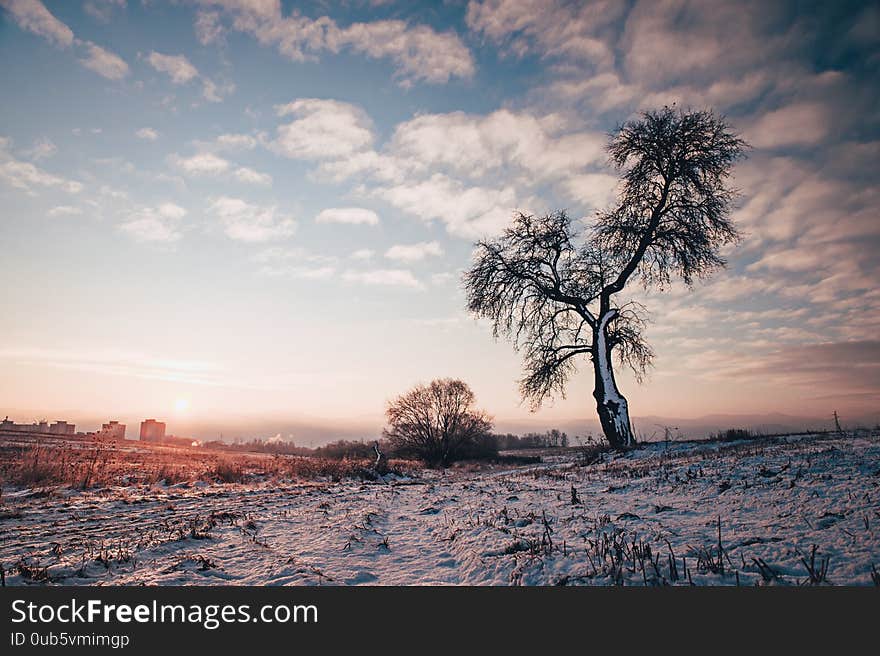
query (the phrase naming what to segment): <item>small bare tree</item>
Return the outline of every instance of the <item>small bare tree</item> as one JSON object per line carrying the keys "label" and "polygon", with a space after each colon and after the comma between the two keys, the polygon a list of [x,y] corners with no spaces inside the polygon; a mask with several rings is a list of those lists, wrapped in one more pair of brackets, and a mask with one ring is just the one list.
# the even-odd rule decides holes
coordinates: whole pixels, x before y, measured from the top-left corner
{"label": "small bare tree", "polygon": [[735,194],[726,184],[733,165],[742,154],[746,144],[732,132],[724,120],[707,111],[685,111],[670,107],[643,113],[639,120],[627,122],[610,135],[608,147],[611,163],[622,173],[616,205],[596,215],[596,220],[579,232],[564,210],[540,217],[520,214],[498,240],[477,243],[473,263],[463,280],[470,312],[492,322],[494,337],[508,336],[524,354],[525,377],[521,380],[521,394],[537,409],[545,398],[563,391],[580,355],[591,359],[594,372],[594,396],[602,429],[612,447],[620,449],[635,443],[627,404],[615,381],[612,356],[631,367],[640,381],[654,355],[641,336],[646,322],[644,307],[634,301],[620,302],[617,297],[633,279],[661,289],[677,276],[688,284],[725,264],[720,248],[740,238],[729,216]]}
{"label": "small bare tree", "polygon": [[413,455],[420,458],[430,465],[446,467],[454,461],[471,455],[483,440],[491,439],[492,424],[490,418],[482,411],[474,409],[475,395],[467,384],[460,380],[448,379],[437,379],[426,385],[419,385],[389,403],[386,414],[389,426],[383,433],[397,453]]}

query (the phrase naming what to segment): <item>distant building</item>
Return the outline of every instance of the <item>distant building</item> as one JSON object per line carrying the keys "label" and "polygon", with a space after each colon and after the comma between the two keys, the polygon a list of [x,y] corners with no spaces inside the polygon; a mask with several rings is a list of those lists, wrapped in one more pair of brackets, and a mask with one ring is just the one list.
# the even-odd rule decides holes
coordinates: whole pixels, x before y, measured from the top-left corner
{"label": "distant building", "polygon": [[109,423],[102,424],[102,428],[98,431],[96,431],[95,436],[101,438],[116,440],[125,440],[125,435],[126,425],[122,424],[112,419]]}
{"label": "distant building", "polygon": [[75,424],[69,423],[65,421],[57,421],[51,424],[44,420],[30,424],[17,424],[11,421],[7,416],[0,424],[0,431],[24,433],[32,433],[48,435],[54,435],[71,436],[75,435]]}
{"label": "distant building", "polygon": [[69,423],[66,421],[57,421],[48,426],[50,434],[59,435],[75,435],[75,424]]}
{"label": "distant building", "polygon": [[161,442],[165,440],[165,434],[166,426],[164,422],[160,422],[153,419],[147,419],[140,424],[140,440],[148,442]]}
{"label": "distant building", "polygon": [[164,443],[177,446],[192,447],[199,447],[202,445],[201,441],[194,439],[196,438],[171,435],[167,435],[164,440]]}

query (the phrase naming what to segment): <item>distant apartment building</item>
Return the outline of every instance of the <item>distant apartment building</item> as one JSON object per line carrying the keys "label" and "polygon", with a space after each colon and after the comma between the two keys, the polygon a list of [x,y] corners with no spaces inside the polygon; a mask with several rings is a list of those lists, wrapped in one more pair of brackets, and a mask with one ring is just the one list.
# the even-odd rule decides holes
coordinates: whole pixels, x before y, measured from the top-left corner
{"label": "distant apartment building", "polygon": [[150,442],[161,442],[165,440],[165,434],[166,426],[164,422],[160,422],[153,419],[147,419],[140,424],[140,440]]}
{"label": "distant apartment building", "polygon": [[116,440],[125,440],[125,435],[126,425],[114,420],[112,420],[108,423],[104,423],[99,431],[96,431],[95,436],[101,438]]}
{"label": "distant apartment building", "polygon": [[51,424],[44,420],[30,424],[16,424],[7,417],[0,424],[0,431],[8,432],[29,433],[52,435],[71,436],[75,435],[75,424],[69,423],[65,421],[57,421]]}

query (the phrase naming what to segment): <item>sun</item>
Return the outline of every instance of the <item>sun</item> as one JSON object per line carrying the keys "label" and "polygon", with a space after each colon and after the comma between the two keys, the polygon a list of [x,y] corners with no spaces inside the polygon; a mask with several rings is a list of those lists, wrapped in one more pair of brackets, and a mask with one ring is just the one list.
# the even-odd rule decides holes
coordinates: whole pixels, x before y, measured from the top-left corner
{"label": "sun", "polygon": [[184,412],[188,410],[189,406],[189,400],[184,398],[178,398],[175,402],[175,408],[176,412]]}

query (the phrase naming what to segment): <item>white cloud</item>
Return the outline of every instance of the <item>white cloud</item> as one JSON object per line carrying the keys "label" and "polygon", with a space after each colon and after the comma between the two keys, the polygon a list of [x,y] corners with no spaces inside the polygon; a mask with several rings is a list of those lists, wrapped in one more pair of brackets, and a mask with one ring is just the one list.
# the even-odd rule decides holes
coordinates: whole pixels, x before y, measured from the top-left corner
{"label": "white cloud", "polygon": [[73,206],[65,205],[54,207],[47,212],[47,216],[53,217],[79,215],[83,213],[82,209]]}
{"label": "white cloud", "polygon": [[158,206],[157,211],[159,215],[165,218],[178,220],[182,218],[187,214],[187,210],[171,202],[165,202]]}
{"label": "white cloud", "polygon": [[422,260],[430,256],[439,256],[443,254],[443,250],[438,242],[433,241],[431,242],[422,242],[411,244],[400,244],[390,247],[385,254],[385,258],[403,262],[414,262]]}
{"label": "white cloud", "polygon": [[159,137],[159,133],[154,129],[149,127],[145,127],[137,130],[135,134],[138,138],[151,141],[156,141]]}
{"label": "white cloud", "polygon": [[273,146],[280,153],[288,157],[300,159],[333,159],[347,157],[358,151],[368,148],[374,142],[370,119],[359,107],[339,101],[309,98],[297,100],[286,105],[276,107],[277,115],[282,116],[294,115],[297,119],[290,123],[279,126]]}
{"label": "white cloud", "polygon": [[401,124],[396,128],[389,148],[390,153],[399,159],[416,163],[419,167],[435,171],[440,167],[474,176],[505,167],[525,171],[533,178],[545,179],[562,177],[572,171],[603,162],[607,158],[604,149],[606,136],[599,132],[581,132],[559,135],[553,134],[554,125],[526,112],[516,113],[503,109],[484,116],[469,115],[462,112],[423,115]]}
{"label": "white cloud", "polygon": [[221,148],[226,149],[253,149],[258,143],[257,139],[252,136],[244,134],[220,134],[216,140],[216,145]]}
{"label": "white cloud", "polygon": [[219,43],[223,41],[224,29],[220,21],[220,16],[218,12],[214,11],[198,11],[196,16],[195,29],[199,43],[206,46],[215,43]]}
{"label": "white cloud", "polygon": [[0,179],[13,187],[31,193],[34,186],[43,187],[55,187],[70,193],[78,193],[83,190],[83,185],[79,182],[52,174],[30,163],[16,159],[8,150],[9,141],[0,137]]}
{"label": "white cloud", "polygon": [[187,174],[192,175],[215,175],[226,172],[230,167],[229,161],[211,153],[200,153],[185,158],[173,155],[170,160],[180,169]]}
{"label": "white cloud", "polygon": [[107,23],[110,19],[115,8],[124,8],[126,5],[126,0],[88,0],[83,6],[84,11],[100,22]]}
{"label": "white cloud", "polygon": [[34,142],[34,145],[24,153],[29,158],[35,161],[52,157],[57,153],[57,146],[49,138],[41,138]]}
{"label": "white cloud", "polygon": [[454,32],[439,33],[430,27],[424,25],[410,26],[399,19],[366,23],[356,23],[342,30],[338,37],[339,43],[349,45],[354,50],[373,58],[389,57],[397,64],[399,77],[403,86],[408,86],[414,81],[423,80],[430,83],[447,83],[451,77],[469,78],[474,74],[475,66],[469,50]]}
{"label": "white cloud", "polygon": [[[452,234],[467,238],[491,234],[507,224],[518,203],[515,189],[533,189],[542,184],[553,184],[579,203],[592,204],[611,199],[615,179],[608,175],[588,172],[605,164],[607,157],[604,149],[607,136],[594,130],[572,129],[570,121],[557,114],[539,115],[502,109],[486,115],[472,115],[461,112],[421,115],[399,124],[381,152],[373,149],[374,136],[370,119],[357,106],[330,100],[303,99],[277,108],[279,115],[295,114],[299,120],[280,126],[272,148],[291,157],[319,161],[318,174],[337,182],[359,175],[367,179],[358,189],[364,196],[379,198],[404,211],[427,220],[441,220]],[[509,182],[499,189],[484,181],[500,178]]]}
{"label": "white cloud", "polygon": [[227,236],[235,240],[247,242],[266,242],[290,237],[296,231],[296,222],[292,217],[280,214],[275,206],[261,206],[248,203],[241,199],[223,196],[213,201],[207,211],[219,218],[224,226],[224,231]]}
{"label": "white cloud", "polygon": [[[85,55],[78,60],[84,66],[108,79],[117,80],[127,76],[129,69],[125,61],[115,54],[90,41],[83,41],[76,38],[71,28],[55,17],[40,0],[0,0],[0,7],[5,8],[19,27],[42,37],[55,46],[66,48],[75,44],[85,50]],[[86,10],[90,9],[87,3]]]}
{"label": "white cloud", "polygon": [[821,141],[827,134],[832,120],[828,108],[819,103],[797,103],[763,114],[745,135],[751,145],[761,148],[772,148],[795,145],[813,145]]}
{"label": "white cloud", "polygon": [[209,102],[222,102],[224,97],[234,92],[236,87],[233,83],[229,82],[218,83],[207,77],[201,75],[198,70],[188,59],[185,55],[165,55],[152,50],[145,60],[157,71],[167,74],[174,85],[182,85],[190,82],[195,79],[201,79],[202,85],[202,97]]}
{"label": "white cloud", "polygon": [[206,78],[202,78],[203,86],[202,94],[205,99],[210,102],[222,102],[224,96],[229,95],[235,91],[235,85],[230,82],[226,82],[219,85],[210,79]]}
{"label": "white cloud", "polygon": [[300,247],[286,248],[276,246],[265,249],[256,255],[253,259],[261,264],[259,273],[267,276],[311,280],[326,279],[334,276],[336,272],[337,257],[311,253]]}
{"label": "white cloud", "polygon": [[184,55],[167,55],[151,51],[147,58],[147,62],[156,70],[166,74],[170,77],[173,84],[178,85],[184,84],[199,76],[198,70],[189,61]]}
{"label": "white cloud", "polygon": [[126,62],[114,53],[108,51],[94,43],[90,42],[85,42],[85,46],[88,52],[86,57],[79,60],[87,68],[108,79],[115,80],[123,79],[129,72],[129,68]]}
{"label": "white cloud", "polygon": [[612,203],[615,197],[615,193],[619,180],[616,176],[602,173],[586,173],[569,177],[562,184],[563,188],[570,197],[585,206],[592,209],[603,209]]}
{"label": "white cloud", "polygon": [[350,256],[352,259],[365,261],[370,260],[375,256],[375,251],[368,249],[364,248],[353,251]]}
{"label": "white cloud", "polygon": [[272,185],[272,179],[271,175],[259,172],[247,167],[239,167],[234,173],[235,177],[240,181],[246,183],[267,186]]}
{"label": "white cloud", "polygon": [[379,224],[379,216],[373,211],[368,209],[356,207],[346,207],[342,208],[329,208],[321,211],[315,218],[316,223],[360,224],[373,226]]}
{"label": "white cloud", "polygon": [[[374,59],[387,58],[395,62],[397,78],[404,87],[421,80],[431,83],[446,83],[451,77],[470,78],[476,69],[470,51],[454,32],[438,32],[426,25],[411,25],[399,20],[387,20],[353,24],[343,28],[327,15],[314,19],[296,13],[284,16],[279,2],[273,0],[263,1],[231,2],[224,0],[199,0],[200,4],[213,9],[220,8],[233,14],[233,29],[254,35],[261,44],[276,46],[281,53],[295,61],[305,61],[322,52],[336,53],[346,48]],[[222,33],[217,17],[197,16],[196,30],[201,42],[211,42]]]}
{"label": "white cloud", "polygon": [[410,271],[401,269],[372,269],[374,270],[360,271],[349,270],[345,272],[342,277],[346,281],[359,283],[367,285],[382,286],[393,286],[419,289],[423,289],[423,285],[415,277]]}
{"label": "white cloud", "polygon": [[64,23],[56,18],[45,6],[40,0],[0,0],[0,5],[8,11],[20,28],[27,30],[44,38],[55,45],[63,47],[70,47],[74,41],[74,35],[71,29]]}
{"label": "white cloud", "polygon": [[448,284],[453,281],[456,277],[455,273],[447,272],[442,272],[440,273],[436,273],[431,275],[431,283],[436,286],[443,286]]}
{"label": "white cloud", "polygon": [[444,223],[451,234],[470,239],[496,233],[510,222],[513,211],[517,208],[516,194],[512,186],[496,189],[481,187],[469,187],[442,174],[435,174],[428,179],[375,189],[372,193],[395,207],[426,221],[438,220]]}
{"label": "white cloud", "polygon": [[178,241],[182,236],[179,226],[180,221],[187,213],[185,209],[173,203],[167,202],[161,204],[157,207],[142,208],[130,213],[127,219],[117,227],[120,231],[137,241],[144,242],[157,242],[172,243]]}
{"label": "white cloud", "polygon": [[332,278],[336,273],[335,267],[329,266],[310,266],[280,265],[282,266],[269,267],[269,266],[261,268],[260,273],[270,276],[309,280],[322,280]]}

